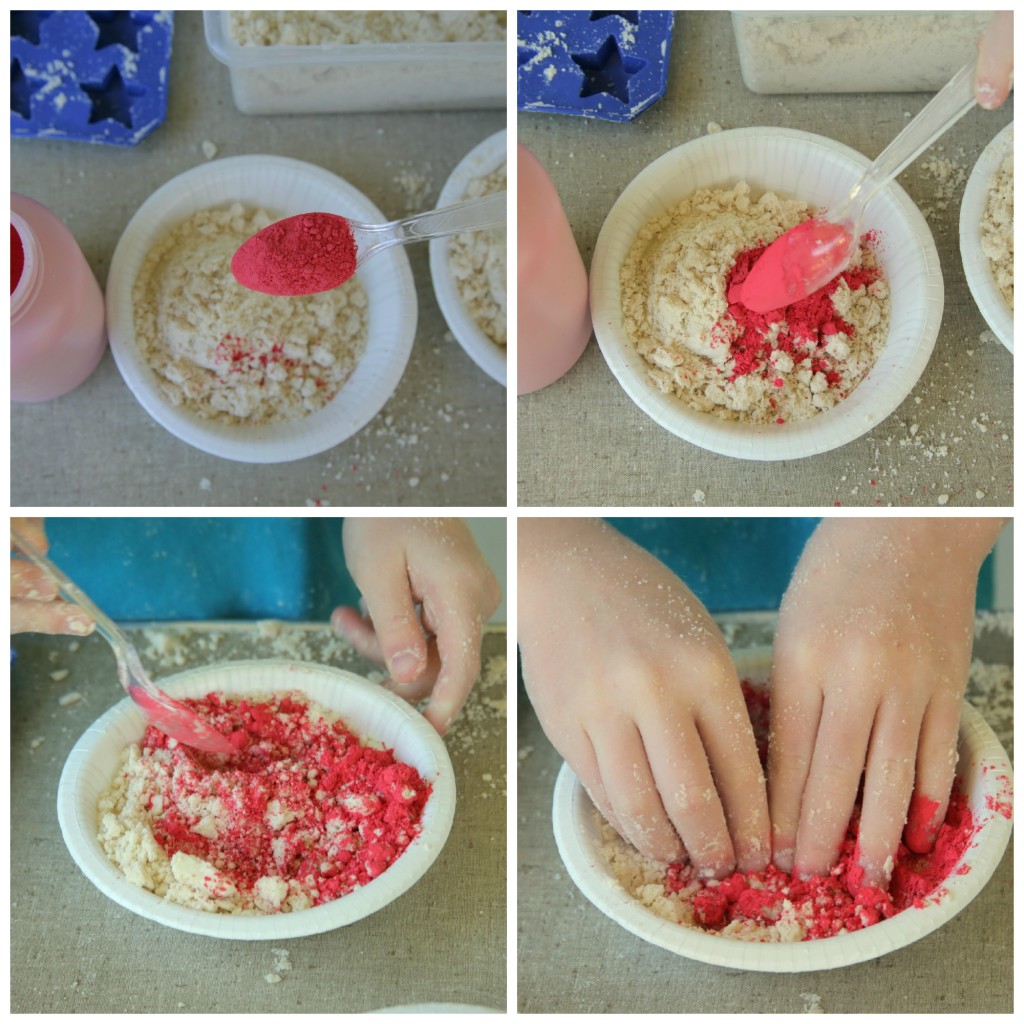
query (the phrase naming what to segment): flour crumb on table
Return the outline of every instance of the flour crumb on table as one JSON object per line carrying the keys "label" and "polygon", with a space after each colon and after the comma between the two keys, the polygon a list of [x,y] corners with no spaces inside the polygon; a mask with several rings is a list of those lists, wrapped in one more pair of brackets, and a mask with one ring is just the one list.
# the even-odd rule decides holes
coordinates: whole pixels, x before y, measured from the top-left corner
{"label": "flour crumb on table", "polygon": [[[507,342],[507,263],[506,259],[507,231],[503,226],[454,235],[449,247],[449,265],[464,305],[476,324],[491,341],[503,348]],[[507,189],[507,171],[504,162],[499,168],[485,176],[472,178],[461,200],[480,198]]]}
{"label": "flour crumb on table", "polygon": [[367,324],[367,295],[357,276],[329,292],[307,296],[267,296],[239,285],[231,272],[231,257],[242,243],[278,218],[261,209],[247,209],[237,202],[226,208],[200,210],[165,234],[151,248],[133,285],[136,345],[156,375],[166,400],[203,418],[231,424],[260,425],[299,419],[327,406],[350,377],[365,347]]}
{"label": "flour crumb on table", "polygon": [[821,996],[813,993],[800,993],[801,998],[804,1002],[804,1013],[824,1013],[821,1003]]}
{"label": "flour crumb on table", "polygon": [[58,704],[62,707],[66,707],[77,703],[83,699],[83,695],[75,690],[58,697]]}
{"label": "flour crumb on table", "polygon": [[66,669],[60,669],[48,673],[52,681],[58,683],[65,681],[70,676],[70,670]]}

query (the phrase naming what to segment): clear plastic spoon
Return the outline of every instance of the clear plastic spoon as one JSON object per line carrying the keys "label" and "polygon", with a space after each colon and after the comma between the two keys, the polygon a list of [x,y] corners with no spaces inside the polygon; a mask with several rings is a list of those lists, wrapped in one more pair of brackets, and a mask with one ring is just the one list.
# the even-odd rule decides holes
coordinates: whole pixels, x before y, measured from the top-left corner
{"label": "clear plastic spoon", "polygon": [[[242,244],[233,256],[231,268],[238,283],[252,290],[271,295],[303,295],[332,290],[345,282],[373,256],[396,245],[504,225],[506,221],[506,192],[502,191],[383,224],[365,224],[334,214],[318,212],[298,215],[274,222]],[[317,242],[316,246],[309,245],[311,236]]]}
{"label": "clear plastic spoon", "polygon": [[856,252],[864,210],[873,197],[976,104],[973,86],[974,65],[966,65],[951,79],[889,145],[861,176],[841,205],[826,214],[819,215],[788,231],[766,248],[739,289],[739,301],[755,312],[763,313],[789,305],[815,292],[844,270]]}
{"label": "clear plastic spoon", "polygon": [[196,748],[216,753],[234,753],[235,749],[225,736],[215,730],[192,711],[156,687],[142,666],[137,650],[124,633],[21,531],[12,525],[11,536],[14,546],[49,576],[57,586],[60,596],[81,608],[95,621],[97,631],[109,642],[115,653],[119,681],[131,699],[141,707],[154,725],[173,739]]}

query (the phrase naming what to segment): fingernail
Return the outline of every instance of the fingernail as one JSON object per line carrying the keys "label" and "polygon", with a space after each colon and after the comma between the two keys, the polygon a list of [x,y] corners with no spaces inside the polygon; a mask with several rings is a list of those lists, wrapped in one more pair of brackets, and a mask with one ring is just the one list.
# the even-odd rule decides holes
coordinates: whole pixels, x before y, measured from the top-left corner
{"label": "fingernail", "polygon": [[330,620],[330,625],[336,630],[341,630],[342,615],[340,609],[336,609],[331,613]]}
{"label": "fingernail", "polygon": [[774,856],[774,864],[778,869],[787,873],[792,873],[794,853],[793,848],[788,848],[777,851]]}
{"label": "fingernail", "polygon": [[984,79],[980,79],[976,82],[975,89],[976,96],[980,106],[985,109],[994,109],[997,105],[998,91],[995,85],[991,81]]}
{"label": "fingernail", "polygon": [[394,654],[389,660],[389,668],[392,676],[396,682],[412,682],[419,673],[420,665],[420,659],[411,649]]}
{"label": "fingernail", "polygon": [[87,635],[93,632],[95,625],[94,621],[86,616],[75,614],[67,617],[66,624],[70,633],[77,635]]}

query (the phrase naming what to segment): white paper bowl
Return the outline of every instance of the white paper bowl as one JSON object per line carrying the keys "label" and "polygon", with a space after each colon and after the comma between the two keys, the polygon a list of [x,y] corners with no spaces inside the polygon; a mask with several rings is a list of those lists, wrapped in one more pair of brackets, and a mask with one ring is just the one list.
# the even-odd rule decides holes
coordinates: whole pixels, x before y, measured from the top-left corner
{"label": "white paper bowl", "polygon": [[804,421],[755,425],[726,421],[689,409],[679,398],[661,393],[648,379],[647,366],[622,329],[619,270],[637,234],[648,221],[659,216],[701,187],[729,187],[745,179],[757,196],[768,189],[827,209],[837,206],[869,163],[866,157],[839,143],[814,134],[782,128],[750,127],[704,136],[673,149],[645,168],[624,190],[609,213],[598,238],[591,269],[591,305],[595,334],[609,367],[632,400],[665,429],[696,445],[725,455],[752,460],[781,460],[810,456],[842,446],[877,426],[899,406],[921,375],[935,343],[943,310],[943,285],[937,252],[925,219],[901,187],[890,183],[868,206],[862,229],[880,231],[879,259],[891,288],[891,326],[888,341],[874,368],[850,396],[831,409]]}
{"label": "white paper bowl", "polygon": [[[496,344],[480,328],[464,304],[451,268],[449,258],[450,238],[435,238],[429,242],[429,255],[431,275],[436,298],[451,331],[463,349],[478,366],[493,379],[507,387],[507,349]],[[462,200],[471,180],[491,173],[507,161],[506,130],[501,130],[483,141],[467,154],[451,173],[440,194],[437,206],[442,207]]]}
{"label": "white paper bowl", "polygon": [[[569,875],[586,897],[601,911],[638,937],[689,959],[742,970],[780,973],[825,970],[854,964],[879,957],[918,940],[950,920],[978,894],[998,866],[1010,836],[1012,822],[986,805],[987,797],[1012,800],[995,778],[1001,774],[1012,784],[1012,772],[1005,750],[977,711],[965,703],[960,722],[958,777],[967,792],[973,816],[982,826],[958,863],[971,865],[966,875],[951,874],[944,884],[948,892],[938,903],[905,910],[888,920],[850,934],[794,943],[753,943],[708,934],[667,921],[635,900],[615,879],[600,852],[600,839],[593,815],[593,805],[568,765],[563,764],[556,781],[553,800],[553,825],[556,844]],[[742,678],[767,679],[770,672],[770,651],[763,649],[736,653],[736,663]]]}
{"label": "white paper bowl", "polygon": [[191,670],[159,681],[159,685],[174,696],[198,697],[214,691],[239,694],[299,690],[324,707],[337,711],[354,733],[393,748],[397,758],[413,766],[434,786],[421,821],[421,832],[386,872],[342,898],[308,910],[270,915],[228,915],[180,907],[130,883],[108,859],[97,841],[99,796],[111,785],[126,746],[141,739],[146,725],[145,714],[127,698],[112,708],[84,733],[71,752],[63,769],[58,790],[58,819],[67,848],[84,874],[107,896],[137,914],[173,928],[219,938],[255,940],[278,940],[319,933],[350,924],[383,908],[415,884],[440,853],[449,834],[455,809],[455,777],[444,743],[427,721],[400,698],[352,673],[324,666],[269,660],[230,663]]}
{"label": "white paper bowl", "polygon": [[1013,151],[1013,125],[1011,121],[988,145],[979,158],[968,180],[961,203],[959,227],[961,257],[968,285],[978,307],[990,328],[1009,351],[1013,352],[1013,311],[1002,295],[994,279],[990,262],[981,249],[981,225],[992,181],[1006,154]]}
{"label": "white paper bowl", "polygon": [[111,351],[124,380],[146,411],[173,435],[202,451],[239,462],[266,463],[293,461],[330,449],[356,433],[380,411],[399,383],[408,360],[416,329],[417,313],[416,294],[407,257],[400,247],[387,250],[366,263],[358,275],[368,295],[368,328],[365,350],[350,378],[326,407],[302,419],[256,427],[213,422],[172,404],[163,395],[157,378],[136,346],[132,302],[132,286],[151,247],[163,234],[201,209],[224,206],[236,201],[286,217],[312,211],[336,213],[370,224],[388,220],[368,198],[341,178],[313,164],[278,156],[252,155],[227,158],[200,165],[170,180],[146,200],[126,227],[114,252],[107,285],[107,314]]}

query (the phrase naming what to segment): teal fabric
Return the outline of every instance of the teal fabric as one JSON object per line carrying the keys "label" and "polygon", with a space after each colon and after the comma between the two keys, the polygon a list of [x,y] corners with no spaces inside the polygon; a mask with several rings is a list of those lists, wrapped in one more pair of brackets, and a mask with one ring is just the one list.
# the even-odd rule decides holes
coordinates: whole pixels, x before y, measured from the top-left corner
{"label": "teal fabric", "polygon": [[[709,610],[716,612],[777,609],[804,546],[820,520],[808,517],[688,517],[611,517],[607,520],[628,537],[651,553],[680,576]],[[977,594],[977,608],[991,609],[994,589],[993,558],[990,554],[981,570]]]}
{"label": "teal fabric", "polygon": [[116,620],[247,619],[326,620],[334,606],[357,602],[359,593],[345,567],[341,542],[341,519],[289,517],[151,518],[53,518],[46,521],[52,559]]}

